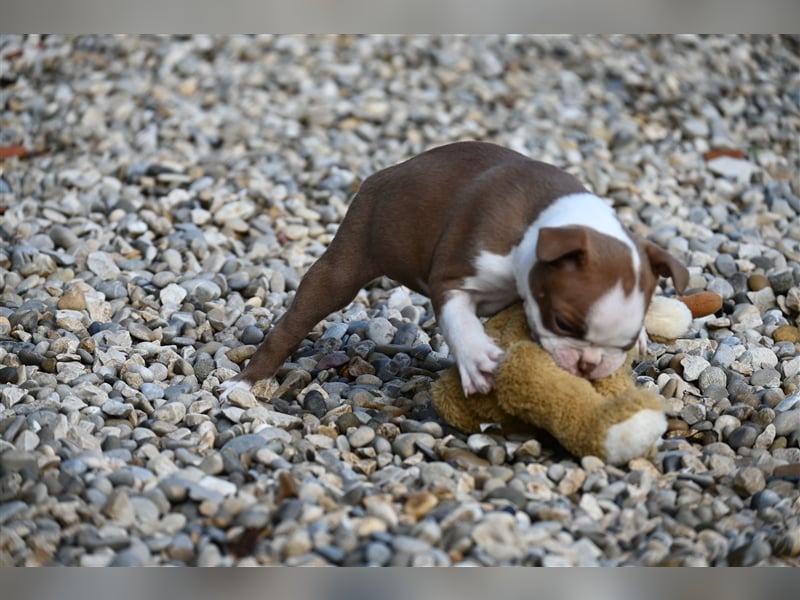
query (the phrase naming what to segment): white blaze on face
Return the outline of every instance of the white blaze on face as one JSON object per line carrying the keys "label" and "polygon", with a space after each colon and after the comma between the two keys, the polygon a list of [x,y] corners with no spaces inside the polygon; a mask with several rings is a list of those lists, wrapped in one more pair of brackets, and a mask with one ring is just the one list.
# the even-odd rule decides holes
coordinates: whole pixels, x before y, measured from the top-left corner
{"label": "white blaze on face", "polygon": [[615,347],[622,348],[629,345],[636,340],[641,330],[645,311],[644,294],[635,286],[630,295],[626,295],[620,282],[616,286],[595,302],[586,319],[587,329],[585,340],[590,343],[603,347]]}

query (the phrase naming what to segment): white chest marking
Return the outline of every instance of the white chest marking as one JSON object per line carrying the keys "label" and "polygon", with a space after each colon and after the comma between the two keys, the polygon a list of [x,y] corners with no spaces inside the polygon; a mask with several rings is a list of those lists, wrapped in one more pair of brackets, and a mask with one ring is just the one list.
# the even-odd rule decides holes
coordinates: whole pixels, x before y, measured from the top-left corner
{"label": "white chest marking", "polygon": [[474,260],[475,275],[466,278],[460,288],[469,293],[474,300],[478,314],[482,316],[491,315],[519,298],[516,288],[514,263],[512,253],[502,255],[482,250]]}

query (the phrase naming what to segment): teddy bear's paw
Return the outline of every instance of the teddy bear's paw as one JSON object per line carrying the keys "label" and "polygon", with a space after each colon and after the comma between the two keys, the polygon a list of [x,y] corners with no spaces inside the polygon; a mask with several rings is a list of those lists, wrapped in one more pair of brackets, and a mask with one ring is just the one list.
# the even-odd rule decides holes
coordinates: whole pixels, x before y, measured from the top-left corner
{"label": "teddy bear's paw", "polygon": [[667,426],[666,417],[662,411],[647,409],[638,412],[629,418],[610,427],[607,433],[604,446],[606,462],[610,464],[623,464],[634,458],[646,455],[652,446],[657,443],[666,430]]}

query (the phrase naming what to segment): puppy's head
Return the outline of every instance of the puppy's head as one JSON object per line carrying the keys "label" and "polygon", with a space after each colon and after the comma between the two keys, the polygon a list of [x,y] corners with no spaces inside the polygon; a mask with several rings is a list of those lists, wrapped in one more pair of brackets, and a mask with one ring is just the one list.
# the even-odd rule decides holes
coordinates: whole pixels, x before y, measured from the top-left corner
{"label": "puppy's head", "polygon": [[688,281],[688,272],[684,266],[661,248],[641,239],[622,240],[583,226],[567,226],[540,229],[536,250],[537,259],[529,274],[530,295],[526,300],[526,312],[533,334],[560,366],[572,374],[590,379],[604,378],[622,366],[630,349],[643,339],[643,321],[659,276],[670,276],[679,293],[683,292]]}

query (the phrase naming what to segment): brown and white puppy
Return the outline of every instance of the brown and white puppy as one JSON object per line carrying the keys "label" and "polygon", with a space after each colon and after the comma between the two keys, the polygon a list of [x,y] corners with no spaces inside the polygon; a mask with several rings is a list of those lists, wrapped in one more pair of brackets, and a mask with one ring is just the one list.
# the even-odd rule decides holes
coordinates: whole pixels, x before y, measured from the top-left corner
{"label": "brown and white puppy", "polygon": [[346,306],[369,281],[384,275],[431,298],[443,335],[457,363],[465,393],[489,392],[502,351],[485,332],[480,319],[522,299],[533,336],[568,372],[591,379],[605,377],[621,366],[629,349],[646,341],[642,323],[659,276],[670,276],[680,293],[688,281],[687,269],[657,245],[629,235],[605,201],[588,192],[575,178],[555,167],[487,142],[459,142],[433,149],[374,174],[364,181],[329,247],[303,277],[291,306],[273,327],[244,370],[221,385],[223,399],[238,386],[248,387],[258,380],[272,376],[315,324],[331,313]]}

